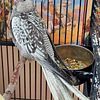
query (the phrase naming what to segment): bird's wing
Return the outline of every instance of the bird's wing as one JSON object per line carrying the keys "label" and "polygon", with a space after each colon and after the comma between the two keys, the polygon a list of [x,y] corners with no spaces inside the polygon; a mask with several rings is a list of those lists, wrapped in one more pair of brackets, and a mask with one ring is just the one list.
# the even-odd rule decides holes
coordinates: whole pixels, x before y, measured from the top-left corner
{"label": "bird's wing", "polygon": [[46,27],[44,20],[43,21],[36,10],[34,12],[30,12],[29,17],[30,22],[34,23],[33,24],[37,29],[38,30],[39,30],[43,37],[45,47],[46,51],[46,53],[47,51],[49,55],[53,60],[54,61],[59,65],[66,69],[67,69],[67,67],[61,59],[57,53],[54,45],[52,41],[51,40]]}
{"label": "bird's wing", "polygon": [[50,38],[49,34],[48,36],[48,30],[47,32],[46,26],[44,20],[43,21],[39,15],[38,14],[36,10],[34,13],[32,11],[29,15],[29,20],[39,32],[43,37],[43,38],[45,49],[48,54],[52,59],[58,66],[60,70],[64,70],[60,67],[62,67],[67,70],[65,71],[67,72],[63,71],[62,72],[67,74],[71,76],[72,76],[73,80],[74,80],[73,76],[71,72],[72,71],[69,71],[67,67],[63,62],[57,53],[54,45]]}
{"label": "bird's wing", "polygon": [[40,52],[41,51],[42,54],[40,55],[44,55],[43,56],[47,54],[45,53],[47,53],[45,49],[44,42],[42,34],[41,35],[35,26],[34,28],[33,22],[32,24],[29,20],[28,22],[28,16],[25,14],[21,14],[20,16],[16,16],[12,18],[11,23],[11,29],[13,34],[13,38],[14,37],[18,47],[18,44],[20,48],[18,49],[23,48],[25,48],[23,49],[27,52],[26,53],[30,54],[31,57],[33,53],[34,54],[37,48]]}
{"label": "bird's wing", "polygon": [[43,19],[42,20],[39,14],[38,16],[38,14],[35,10],[34,12],[30,12],[29,15],[29,20],[39,32],[42,36],[44,43],[46,51],[53,60],[54,60],[54,53],[53,46],[50,40],[47,30],[45,23]]}

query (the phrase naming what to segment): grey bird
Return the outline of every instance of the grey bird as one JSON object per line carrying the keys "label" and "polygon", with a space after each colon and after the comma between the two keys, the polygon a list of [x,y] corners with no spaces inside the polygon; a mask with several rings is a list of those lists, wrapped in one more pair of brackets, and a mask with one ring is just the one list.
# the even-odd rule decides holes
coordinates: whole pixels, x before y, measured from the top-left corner
{"label": "grey bird", "polygon": [[12,12],[10,26],[11,24],[11,30],[13,38],[13,41],[19,50],[22,56],[27,59],[31,60],[35,59],[42,67],[46,68],[52,72],[55,76],[59,76],[60,77],[69,83],[69,84],[74,85],[77,81],[77,79],[72,75],[71,71],[67,70],[66,72],[61,68],[62,66],[67,69],[65,64],[62,61],[58,55],[55,49],[55,47],[50,38],[48,34],[48,32],[44,21],[40,16],[37,11],[34,5],[32,0],[16,0],[16,2],[13,8]]}

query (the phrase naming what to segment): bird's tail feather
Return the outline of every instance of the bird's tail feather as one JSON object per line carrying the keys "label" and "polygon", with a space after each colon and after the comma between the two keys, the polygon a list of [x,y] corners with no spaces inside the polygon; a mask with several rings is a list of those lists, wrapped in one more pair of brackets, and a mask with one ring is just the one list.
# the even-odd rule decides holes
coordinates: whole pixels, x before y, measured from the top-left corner
{"label": "bird's tail feather", "polygon": [[74,77],[70,70],[64,71],[66,70],[60,69],[62,68],[58,65],[49,57],[48,60],[49,60],[48,63],[49,61],[52,68],[53,73],[58,75],[64,79],[65,80],[72,85],[74,85],[78,80],[77,81],[76,77]]}
{"label": "bird's tail feather", "polygon": [[[56,65],[57,64],[52,61],[52,59],[48,59],[49,61],[46,60],[45,61],[41,61],[39,60],[39,63],[42,64],[42,67],[46,67],[44,69],[46,68],[47,70],[52,71],[53,74],[59,78],[61,82],[72,92],[78,97],[81,98],[81,100],[90,100],[83,95],[81,92],[73,86],[71,85],[74,84],[75,80],[73,80],[72,76],[71,77],[69,73],[66,73],[66,77],[65,74],[64,74],[65,72],[63,73],[64,72],[59,69],[59,67]],[[68,81],[66,82],[66,81]],[[67,82],[69,82],[67,83]],[[48,63],[49,62],[49,63]],[[69,83],[69,84],[68,84]]]}
{"label": "bird's tail feather", "polygon": [[[66,72],[57,65],[48,55],[48,59],[47,59],[43,61],[43,58],[42,61],[40,59],[38,63],[43,67],[48,66],[46,68],[50,69],[53,73],[54,74],[58,75],[59,76],[68,82],[69,84],[74,85],[75,84],[77,80],[76,79],[71,73],[69,70]],[[38,60],[37,59],[37,61],[38,61]]]}

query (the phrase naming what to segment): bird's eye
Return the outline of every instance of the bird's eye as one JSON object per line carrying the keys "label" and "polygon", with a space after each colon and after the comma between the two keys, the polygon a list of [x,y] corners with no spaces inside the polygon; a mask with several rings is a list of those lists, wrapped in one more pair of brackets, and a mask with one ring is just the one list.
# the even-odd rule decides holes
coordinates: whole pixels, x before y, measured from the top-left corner
{"label": "bird's eye", "polygon": [[25,1],[27,0],[22,0]]}

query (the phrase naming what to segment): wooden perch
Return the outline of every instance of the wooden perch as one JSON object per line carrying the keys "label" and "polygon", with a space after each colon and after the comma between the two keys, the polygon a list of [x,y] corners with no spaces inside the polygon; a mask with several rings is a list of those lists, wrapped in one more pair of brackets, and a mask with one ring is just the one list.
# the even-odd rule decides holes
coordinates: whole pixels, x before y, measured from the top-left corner
{"label": "wooden perch", "polygon": [[10,100],[12,95],[13,94],[17,84],[21,70],[23,67],[23,62],[24,62],[26,61],[22,59],[17,65],[15,68],[15,69],[11,78],[11,80],[6,90],[5,91],[4,95],[3,93],[4,100]]}

